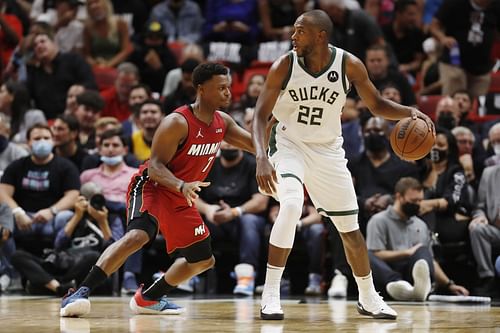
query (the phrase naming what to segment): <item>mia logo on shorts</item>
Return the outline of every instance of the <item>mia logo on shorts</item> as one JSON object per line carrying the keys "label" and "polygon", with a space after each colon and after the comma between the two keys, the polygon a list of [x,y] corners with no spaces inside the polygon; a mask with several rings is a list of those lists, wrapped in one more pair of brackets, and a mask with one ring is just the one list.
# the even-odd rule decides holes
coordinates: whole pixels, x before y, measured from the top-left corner
{"label": "mia logo on shorts", "polygon": [[202,235],[206,232],[205,227],[205,226],[206,225],[202,224],[200,225],[194,229],[194,236]]}

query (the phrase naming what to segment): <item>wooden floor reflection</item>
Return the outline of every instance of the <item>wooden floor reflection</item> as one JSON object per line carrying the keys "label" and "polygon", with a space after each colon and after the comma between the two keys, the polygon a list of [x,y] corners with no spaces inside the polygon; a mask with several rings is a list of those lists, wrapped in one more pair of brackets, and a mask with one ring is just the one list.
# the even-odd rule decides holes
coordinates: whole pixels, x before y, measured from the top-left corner
{"label": "wooden floor reflection", "polygon": [[277,333],[300,332],[432,332],[489,332],[500,333],[500,308],[487,305],[463,305],[440,303],[390,303],[399,314],[397,321],[376,320],[358,315],[354,301],[311,299],[304,300],[294,299],[282,301],[286,319],[278,322],[261,321],[258,317],[260,298],[240,299],[236,298],[195,300],[190,298],[174,298],[175,302],[187,308],[186,314],[175,316],[161,316],[133,315],[128,308],[129,298],[92,297],[92,312],[84,318],[59,318],[59,299],[18,296],[0,296],[0,332],[25,333],[57,332],[72,333],[103,332],[173,332],[177,333],[200,332]]}

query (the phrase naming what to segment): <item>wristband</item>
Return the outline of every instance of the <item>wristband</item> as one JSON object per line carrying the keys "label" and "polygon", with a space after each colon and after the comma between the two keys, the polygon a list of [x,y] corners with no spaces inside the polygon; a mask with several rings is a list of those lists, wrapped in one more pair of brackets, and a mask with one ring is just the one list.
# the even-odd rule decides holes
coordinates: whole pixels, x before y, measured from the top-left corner
{"label": "wristband", "polygon": [[12,208],[12,213],[15,217],[18,213],[24,214],[25,214],[25,213],[24,209],[19,206],[17,208],[16,206],[13,210]]}
{"label": "wristband", "polygon": [[55,216],[56,216],[59,211],[55,206],[51,206],[53,207],[50,207],[50,211],[54,217]]}
{"label": "wristband", "polygon": [[184,181],[181,181],[181,184],[179,188],[179,192],[182,193],[183,193],[183,190],[185,183]]}
{"label": "wristband", "polygon": [[243,207],[239,206],[237,208],[236,206],[237,213],[238,211],[238,216],[239,216],[243,215],[244,211]]}

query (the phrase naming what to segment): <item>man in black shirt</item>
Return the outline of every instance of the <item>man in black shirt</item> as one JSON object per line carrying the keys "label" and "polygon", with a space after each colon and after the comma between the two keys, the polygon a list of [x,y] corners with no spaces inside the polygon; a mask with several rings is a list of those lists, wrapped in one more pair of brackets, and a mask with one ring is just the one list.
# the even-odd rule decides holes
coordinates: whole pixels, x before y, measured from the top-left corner
{"label": "man in black shirt", "polygon": [[69,159],[76,166],[78,170],[82,170],[82,163],[84,159],[88,154],[79,144],[79,123],[75,116],[71,114],[64,114],[58,116],[54,122],[52,128],[54,144],[55,148],[54,153],[59,156]]}
{"label": "man in black shirt", "polygon": [[95,79],[91,68],[81,55],[74,53],[60,53],[53,39],[53,36],[47,33],[35,35],[34,42],[34,55],[36,59],[36,65],[27,65],[27,85],[31,96],[35,103],[35,107],[43,111],[47,119],[53,119],[59,114],[64,112],[66,105],[66,95],[69,88],[75,84],[80,84],[91,89],[97,89]]}
{"label": "man in black shirt", "polygon": [[213,245],[215,249],[228,242],[236,243],[239,247],[240,257],[239,264],[234,268],[238,280],[233,292],[236,294],[253,295],[254,289],[254,273],[259,267],[261,243],[263,236],[265,223],[265,219],[261,214],[267,209],[268,197],[259,193],[255,176],[256,164],[254,157],[222,141],[221,146],[221,156],[215,159],[213,167],[206,180],[212,184],[200,192],[200,197],[195,204],[203,216],[210,230]]}
{"label": "man in black shirt", "polygon": [[12,210],[14,216],[16,227],[14,234],[16,238],[16,244],[31,248],[43,245],[44,241],[51,243],[57,228],[55,218],[59,211],[71,209],[79,193],[80,182],[78,170],[71,162],[52,153],[53,145],[53,137],[49,127],[43,124],[36,124],[27,131],[28,141],[32,154],[11,163],[5,170],[0,182],[0,203],[6,203]]}
{"label": "man in black shirt", "polygon": [[430,32],[445,47],[441,57],[439,67],[440,77],[443,84],[442,95],[450,95],[460,89],[466,89],[475,97],[483,95],[488,91],[490,83],[490,71],[494,64],[490,55],[498,31],[500,16],[500,2],[491,0],[444,0],[430,27]]}

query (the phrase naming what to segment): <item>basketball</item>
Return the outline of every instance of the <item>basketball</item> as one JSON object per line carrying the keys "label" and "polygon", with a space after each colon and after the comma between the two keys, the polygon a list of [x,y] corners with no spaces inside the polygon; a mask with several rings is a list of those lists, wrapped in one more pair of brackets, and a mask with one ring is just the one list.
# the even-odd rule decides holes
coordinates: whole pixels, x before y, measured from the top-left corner
{"label": "basketball", "polygon": [[435,141],[435,137],[432,131],[430,131],[426,122],[422,119],[418,118],[415,120],[410,117],[399,120],[391,132],[390,138],[390,142],[393,150],[397,156],[404,160],[419,160],[426,156],[430,151]]}

